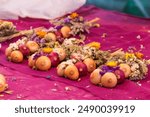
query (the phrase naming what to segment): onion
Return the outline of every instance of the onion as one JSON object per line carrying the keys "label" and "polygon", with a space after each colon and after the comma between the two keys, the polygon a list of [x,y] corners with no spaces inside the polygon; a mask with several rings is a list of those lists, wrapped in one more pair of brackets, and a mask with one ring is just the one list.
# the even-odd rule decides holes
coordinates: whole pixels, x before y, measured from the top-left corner
{"label": "onion", "polygon": [[1,74],[0,75],[0,93],[4,91],[8,88],[8,84],[6,84],[6,80],[4,76]]}
{"label": "onion", "polygon": [[64,26],[61,28],[61,32],[64,38],[68,38],[70,35],[71,30],[70,27],[66,26]]}
{"label": "onion", "polygon": [[37,69],[44,71],[45,71],[49,70],[51,66],[51,62],[49,58],[46,56],[40,56],[36,61],[35,66],[36,64]]}
{"label": "onion", "polygon": [[63,61],[66,57],[66,53],[64,49],[62,48],[55,48],[53,51],[57,53],[58,53],[60,61]]}
{"label": "onion", "polygon": [[46,34],[44,38],[46,39],[44,40],[51,41],[49,40],[56,41],[56,35],[54,33],[50,32],[51,33]]}
{"label": "onion", "polygon": [[16,50],[14,51],[12,51],[10,57],[11,61],[17,63],[19,63],[23,61],[23,55],[20,51]]}
{"label": "onion", "polygon": [[116,86],[117,84],[117,78],[115,74],[111,72],[108,72],[104,74],[101,78],[101,85],[108,88],[112,88]]}
{"label": "onion", "polygon": [[9,57],[10,56],[12,51],[13,51],[11,47],[7,47],[9,48],[6,48],[5,53],[6,57]]}
{"label": "onion", "polygon": [[34,54],[30,56],[28,60],[28,66],[32,68],[36,65],[35,64],[36,60],[33,59],[34,55]]}
{"label": "onion", "polygon": [[66,77],[72,80],[77,80],[79,77],[79,73],[77,67],[74,65],[68,65],[65,69],[64,73],[65,77]]}
{"label": "onion", "polygon": [[30,54],[30,52],[29,47],[28,49],[26,45],[21,45],[20,44],[19,49],[22,53],[25,57],[26,56]]}
{"label": "onion", "polygon": [[39,46],[36,42],[32,41],[28,41],[26,44],[27,48],[29,48],[30,52],[33,53],[37,51],[38,51],[39,47]]}
{"label": "onion", "polygon": [[120,71],[121,69],[124,73],[126,78],[128,78],[131,73],[131,69],[129,65],[127,64],[121,64],[119,65],[120,67]]}
{"label": "onion", "polygon": [[50,58],[52,67],[54,67],[58,66],[59,62],[60,64],[59,55],[55,52],[51,52],[48,57]]}
{"label": "onion", "polygon": [[86,75],[88,71],[87,72],[87,67],[84,63],[79,61],[79,63],[78,61],[75,65],[77,68],[79,72],[80,77],[81,76],[85,76]]}
{"label": "onion", "polygon": [[57,70],[57,75],[60,76],[64,76],[64,72],[66,67],[66,65],[62,63],[58,65]]}
{"label": "onion", "polygon": [[96,69],[91,73],[90,78],[91,83],[97,85],[101,83],[101,76],[100,71],[102,70],[98,69]]}
{"label": "onion", "polygon": [[123,83],[125,80],[125,75],[123,71],[121,70],[117,70],[114,72],[117,78],[118,82],[118,84]]}
{"label": "onion", "polygon": [[84,60],[83,63],[86,64],[88,71],[89,72],[91,72],[95,70],[96,68],[96,64],[94,60],[90,58],[88,58]]}

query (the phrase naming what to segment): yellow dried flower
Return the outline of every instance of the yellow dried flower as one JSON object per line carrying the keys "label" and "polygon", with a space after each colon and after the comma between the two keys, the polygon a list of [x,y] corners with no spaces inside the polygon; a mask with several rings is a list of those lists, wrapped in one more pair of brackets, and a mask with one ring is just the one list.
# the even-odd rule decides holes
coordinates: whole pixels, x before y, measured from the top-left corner
{"label": "yellow dried flower", "polygon": [[78,17],[80,15],[75,12],[73,13],[69,16],[73,19]]}
{"label": "yellow dried flower", "polygon": [[115,61],[110,61],[106,63],[106,65],[112,67],[116,67],[117,66],[117,62]]}
{"label": "yellow dried flower", "polygon": [[39,31],[35,33],[41,38],[45,38],[43,37],[48,33],[44,31]]}
{"label": "yellow dried flower", "polygon": [[48,47],[46,47],[41,50],[45,53],[51,53],[53,49]]}
{"label": "yellow dried flower", "polygon": [[130,53],[126,52],[125,57],[125,59],[134,58],[136,56],[132,53]]}
{"label": "yellow dried flower", "polygon": [[142,53],[138,52],[136,52],[135,55],[137,58],[142,59],[144,55]]}
{"label": "yellow dried flower", "polygon": [[85,46],[92,47],[93,47],[97,49],[100,49],[101,46],[99,42],[92,42],[88,44]]}

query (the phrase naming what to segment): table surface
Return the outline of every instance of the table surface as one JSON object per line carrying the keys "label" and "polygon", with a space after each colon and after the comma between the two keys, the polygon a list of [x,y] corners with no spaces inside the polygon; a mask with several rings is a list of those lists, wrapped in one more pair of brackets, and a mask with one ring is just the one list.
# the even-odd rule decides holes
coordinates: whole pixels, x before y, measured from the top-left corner
{"label": "table surface", "polygon": [[[4,93],[0,94],[0,99],[11,100],[35,100],[33,99],[40,100],[74,100],[130,100],[141,99],[143,100],[150,99],[150,71],[144,80],[140,81],[131,81],[127,80],[123,83],[112,89],[109,89],[92,85],[89,81],[89,75],[85,77],[81,78],[81,81],[73,81],[63,78],[56,76],[56,68],[51,69],[50,71],[44,72],[31,70],[27,65],[27,59],[21,64],[15,64],[7,61],[4,55],[5,48],[12,42],[16,40],[16,39],[2,43],[2,47],[0,51],[0,72],[6,76],[7,80],[9,86],[8,93]],[[86,43],[93,41],[98,41],[102,44],[101,50],[116,50],[120,48],[126,50],[131,47],[135,48],[143,53],[144,53],[146,59],[150,59],[150,42],[149,44],[150,36],[150,19],[144,19],[123,14],[113,11],[108,11],[91,6],[84,6],[77,11],[80,15],[84,16],[87,20],[97,17],[101,19],[99,22],[102,26],[99,28],[95,28],[91,29],[91,33],[87,35]],[[23,19],[20,18],[19,20],[13,20],[14,24],[16,25],[18,30],[29,29],[32,27],[36,27],[43,26],[47,28],[50,26],[49,22],[45,20],[25,18]],[[104,33],[108,34],[105,38],[101,38]]]}

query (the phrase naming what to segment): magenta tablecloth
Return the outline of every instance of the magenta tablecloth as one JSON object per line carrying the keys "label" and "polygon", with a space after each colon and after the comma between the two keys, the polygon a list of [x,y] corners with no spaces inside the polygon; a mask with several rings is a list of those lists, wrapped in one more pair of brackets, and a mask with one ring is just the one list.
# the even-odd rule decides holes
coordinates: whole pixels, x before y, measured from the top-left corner
{"label": "magenta tablecloth", "polygon": [[[0,52],[0,72],[6,75],[8,82],[9,86],[9,90],[13,90],[13,94],[8,95],[8,94],[1,95],[0,98],[5,99],[114,99],[150,99],[150,71],[145,80],[133,82],[133,81],[126,80],[126,82],[122,84],[117,86],[116,88],[110,89],[105,88],[92,85],[89,81],[89,76],[82,78],[80,82],[74,81],[59,77],[57,77],[55,68],[51,69],[50,71],[44,72],[31,70],[27,65],[27,61],[24,61],[23,64],[15,64],[7,61],[4,55],[4,51],[5,49],[11,41],[2,43],[2,48]],[[143,52],[146,59],[150,58],[150,47],[149,49],[150,43],[149,44],[150,36],[150,20],[137,18],[116,12],[102,10],[92,6],[85,6],[78,10],[79,14],[84,16],[87,19],[92,19],[96,17],[100,18],[101,27],[99,28],[92,29],[90,34],[89,34],[86,42],[97,41],[101,42],[102,50],[109,50],[107,49],[115,50],[119,48],[123,48],[125,50],[131,47],[135,48],[139,51]],[[26,19],[20,19],[16,21],[13,21],[19,30],[24,29],[28,29],[32,26],[33,27],[45,26],[46,28],[50,26],[49,22],[45,20],[41,20],[25,18]],[[101,38],[104,33],[108,34],[105,38]],[[16,39],[12,40],[15,41]]]}

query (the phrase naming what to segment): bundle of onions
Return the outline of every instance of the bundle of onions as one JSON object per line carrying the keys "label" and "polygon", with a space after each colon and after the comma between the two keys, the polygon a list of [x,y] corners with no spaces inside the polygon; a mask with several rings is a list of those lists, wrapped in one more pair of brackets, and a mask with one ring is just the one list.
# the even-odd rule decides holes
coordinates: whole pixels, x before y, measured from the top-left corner
{"label": "bundle of onions", "polygon": [[42,55],[36,58],[34,57],[37,55],[34,54],[30,56],[28,60],[28,63],[29,67],[43,71],[46,71],[50,69],[51,67],[51,60],[46,56]]}
{"label": "bundle of onions", "polygon": [[9,60],[16,63],[21,63],[23,60],[23,55],[21,51],[17,50],[13,51],[9,46],[5,51],[5,54],[8,59]]}
{"label": "bundle of onions", "polygon": [[67,63],[68,62],[63,62],[59,64],[57,68],[57,72],[58,76],[66,77],[67,78],[73,80],[77,80],[79,77],[79,72],[77,67],[73,64]]}
{"label": "bundle of onions", "polygon": [[100,85],[104,87],[111,88],[115,87],[116,85],[124,82],[125,80],[125,74],[119,67],[115,67],[103,66],[103,67],[95,69],[91,74],[90,77],[90,82],[95,85]]}

